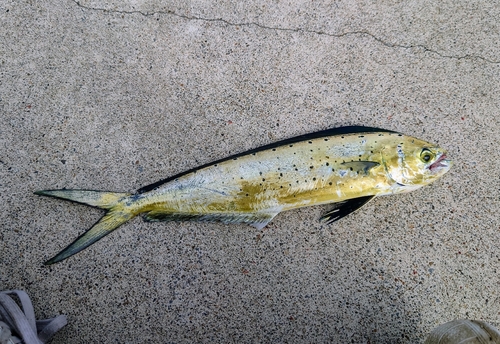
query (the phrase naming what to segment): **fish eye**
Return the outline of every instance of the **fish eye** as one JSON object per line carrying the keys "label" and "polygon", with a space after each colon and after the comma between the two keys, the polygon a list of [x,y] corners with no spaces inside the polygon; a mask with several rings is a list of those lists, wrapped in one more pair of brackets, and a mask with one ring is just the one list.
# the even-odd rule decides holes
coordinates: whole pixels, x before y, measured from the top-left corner
{"label": "fish eye", "polygon": [[434,156],[434,155],[429,149],[425,148],[421,150],[420,157],[423,162],[427,162],[431,161],[431,160]]}

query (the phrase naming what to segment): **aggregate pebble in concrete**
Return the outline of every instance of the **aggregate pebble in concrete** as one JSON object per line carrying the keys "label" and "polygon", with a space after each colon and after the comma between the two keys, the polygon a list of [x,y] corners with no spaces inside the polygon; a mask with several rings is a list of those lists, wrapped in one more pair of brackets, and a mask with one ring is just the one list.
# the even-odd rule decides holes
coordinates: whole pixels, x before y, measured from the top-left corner
{"label": "aggregate pebble in concrete", "polygon": [[[53,343],[120,342],[289,342],[418,343],[435,326],[457,318],[482,319],[500,328],[500,227],[499,214],[500,76],[499,5],[493,1],[418,1],[406,2],[378,1],[252,2],[235,4],[231,1],[67,1],[5,1],[0,4],[0,227],[0,289],[22,288],[33,298],[38,319],[67,313],[69,325],[54,337]],[[315,207],[282,213],[260,232],[248,226],[199,223],[144,223],[138,217],[71,259],[47,268],[41,264],[85,231],[103,214],[97,209],[32,195],[33,190],[68,187],[130,192],[150,183],[204,163],[282,139],[327,128],[353,124],[380,127],[413,135],[446,147],[455,164],[446,176],[431,186],[409,194],[377,199],[356,213],[328,227],[317,220],[329,207]]]}

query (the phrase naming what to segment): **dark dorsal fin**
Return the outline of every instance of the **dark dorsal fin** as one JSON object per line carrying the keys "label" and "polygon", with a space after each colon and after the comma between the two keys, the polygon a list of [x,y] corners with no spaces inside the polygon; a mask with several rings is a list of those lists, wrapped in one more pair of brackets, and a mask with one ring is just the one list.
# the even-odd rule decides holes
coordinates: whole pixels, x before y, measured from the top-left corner
{"label": "dark dorsal fin", "polygon": [[329,224],[338,220],[346,216],[360,208],[373,198],[376,196],[364,196],[366,197],[361,197],[347,200],[335,203],[334,204],[334,208],[321,217],[321,220],[325,220]]}
{"label": "dark dorsal fin", "polygon": [[347,127],[332,128],[287,139],[266,145],[234,155],[197,167],[173,176],[159,181],[143,187],[136,191],[138,193],[142,193],[150,191],[166,183],[185,175],[212,165],[220,163],[225,161],[261,151],[299,142],[329,136],[337,136],[358,133],[370,133],[374,132],[389,133],[396,133],[396,132],[388,130],[370,127],[358,126],[345,126]]}

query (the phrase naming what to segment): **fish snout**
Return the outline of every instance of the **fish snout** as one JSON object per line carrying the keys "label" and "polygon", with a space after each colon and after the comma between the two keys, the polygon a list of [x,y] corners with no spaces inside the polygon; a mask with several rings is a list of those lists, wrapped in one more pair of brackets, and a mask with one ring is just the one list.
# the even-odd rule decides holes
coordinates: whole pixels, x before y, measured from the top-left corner
{"label": "fish snout", "polygon": [[443,153],[436,161],[429,166],[429,170],[433,172],[437,172],[441,170],[441,169],[445,169],[447,170],[451,167],[452,163],[451,159],[447,157],[446,153]]}

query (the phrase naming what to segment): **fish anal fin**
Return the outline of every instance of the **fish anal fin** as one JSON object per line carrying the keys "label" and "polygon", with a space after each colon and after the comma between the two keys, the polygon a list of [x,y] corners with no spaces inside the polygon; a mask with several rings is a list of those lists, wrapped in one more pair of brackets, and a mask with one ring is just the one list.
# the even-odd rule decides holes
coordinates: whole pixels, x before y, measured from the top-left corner
{"label": "fish anal fin", "polygon": [[153,210],[143,215],[144,220],[149,222],[172,221],[188,221],[211,222],[221,222],[226,224],[237,223],[246,223],[258,229],[261,229],[267,225],[279,212],[236,213],[213,213],[201,214],[179,213],[171,213]]}
{"label": "fish anal fin", "polygon": [[368,174],[371,169],[376,167],[380,165],[378,162],[366,161],[354,161],[350,162],[344,162],[340,164],[343,166],[351,169],[354,171],[362,172],[364,174]]}
{"label": "fish anal fin", "polygon": [[360,208],[376,196],[364,196],[366,197],[361,197],[347,200],[335,203],[334,204],[334,208],[320,218],[325,221],[329,224],[338,220],[346,216]]}

